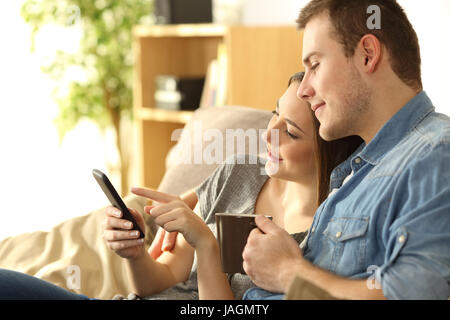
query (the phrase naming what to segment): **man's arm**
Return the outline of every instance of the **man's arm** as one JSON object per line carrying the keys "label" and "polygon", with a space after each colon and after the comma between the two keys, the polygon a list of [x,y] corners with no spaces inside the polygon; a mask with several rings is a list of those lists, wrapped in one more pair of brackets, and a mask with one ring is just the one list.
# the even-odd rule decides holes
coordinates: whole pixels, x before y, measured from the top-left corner
{"label": "man's arm", "polygon": [[322,269],[312,264],[302,257],[302,253],[296,241],[284,230],[276,225],[270,220],[262,216],[257,216],[255,222],[262,231],[257,229],[252,230],[243,253],[244,263],[244,269],[255,284],[264,289],[269,291],[286,293],[291,282],[298,276],[308,281],[337,298],[344,299],[384,299],[383,293],[379,286],[367,286],[367,280],[356,280],[344,278]]}
{"label": "man's arm", "polygon": [[397,178],[397,188],[402,191],[393,195],[391,201],[396,204],[395,209],[387,212],[386,221],[392,221],[389,225],[389,231],[383,239],[386,247],[390,249],[383,265],[375,269],[374,276],[383,288],[384,294],[390,299],[450,299],[450,293],[450,167],[450,142],[447,138],[409,164],[408,168]]}
{"label": "man's arm", "polygon": [[[363,300],[367,299],[371,300],[386,299],[380,285],[369,285],[367,279],[348,279],[337,275],[314,265],[305,259],[301,258],[297,266],[293,266],[287,275],[287,278],[292,278],[288,283],[290,284],[295,276],[298,276],[308,281],[319,288],[325,291],[334,297],[340,299],[350,299]],[[283,292],[287,292],[288,286],[287,289]]]}

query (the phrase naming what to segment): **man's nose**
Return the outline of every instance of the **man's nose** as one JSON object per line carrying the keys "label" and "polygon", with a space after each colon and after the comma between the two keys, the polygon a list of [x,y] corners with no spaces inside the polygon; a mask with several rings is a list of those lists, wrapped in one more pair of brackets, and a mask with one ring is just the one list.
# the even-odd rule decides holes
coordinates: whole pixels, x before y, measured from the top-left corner
{"label": "man's nose", "polygon": [[297,97],[300,99],[307,101],[312,98],[315,94],[315,92],[314,90],[304,79],[298,88],[297,93]]}

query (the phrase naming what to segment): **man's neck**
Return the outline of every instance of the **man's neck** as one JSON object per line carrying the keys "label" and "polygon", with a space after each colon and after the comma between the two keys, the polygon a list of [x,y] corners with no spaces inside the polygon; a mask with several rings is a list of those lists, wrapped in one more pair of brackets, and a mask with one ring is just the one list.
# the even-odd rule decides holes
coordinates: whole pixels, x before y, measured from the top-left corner
{"label": "man's neck", "polygon": [[378,90],[378,94],[374,95],[370,112],[366,115],[365,124],[361,129],[359,134],[366,144],[369,144],[381,128],[401,109],[421,91],[416,91],[409,87],[403,84],[401,85],[387,87],[385,86],[382,90]]}

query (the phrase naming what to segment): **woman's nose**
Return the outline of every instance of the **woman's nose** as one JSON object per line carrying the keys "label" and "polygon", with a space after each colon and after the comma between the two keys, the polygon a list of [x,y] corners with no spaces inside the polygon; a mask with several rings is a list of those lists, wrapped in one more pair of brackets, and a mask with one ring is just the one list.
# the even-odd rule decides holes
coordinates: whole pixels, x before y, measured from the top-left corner
{"label": "woman's nose", "polygon": [[265,138],[265,142],[273,147],[277,147],[279,144],[279,130],[278,128],[274,128],[274,126],[270,126],[266,131],[263,137],[264,140]]}
{"label": "woman's nose", "polygon": [[266,143],[270,143],[270,142],[272,135],[272,130],[274,130],[277,121],[274,119],[274,115],[271,120],[269,122],[266,130],[263,135],[263,139]]}

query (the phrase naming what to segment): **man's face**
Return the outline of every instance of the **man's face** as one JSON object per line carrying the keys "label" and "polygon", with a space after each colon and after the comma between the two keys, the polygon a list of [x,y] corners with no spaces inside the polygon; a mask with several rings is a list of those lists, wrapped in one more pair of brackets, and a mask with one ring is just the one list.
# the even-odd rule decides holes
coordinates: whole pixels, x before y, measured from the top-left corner
{"label": "man's face", "polygon": [[327,15],[323,14],[312,19],[305,27],[303,38],[303,56],[306,74],[297,92],[298,97],[311,103],[311,107],[320,123],[319,133],[322,138],[329,141],[352,135],[358,135],[367,115],[371,99],[371,92],[363,80],[352,58],[347,58],[344,54],[343,47],[331,35],[332,26]]}

